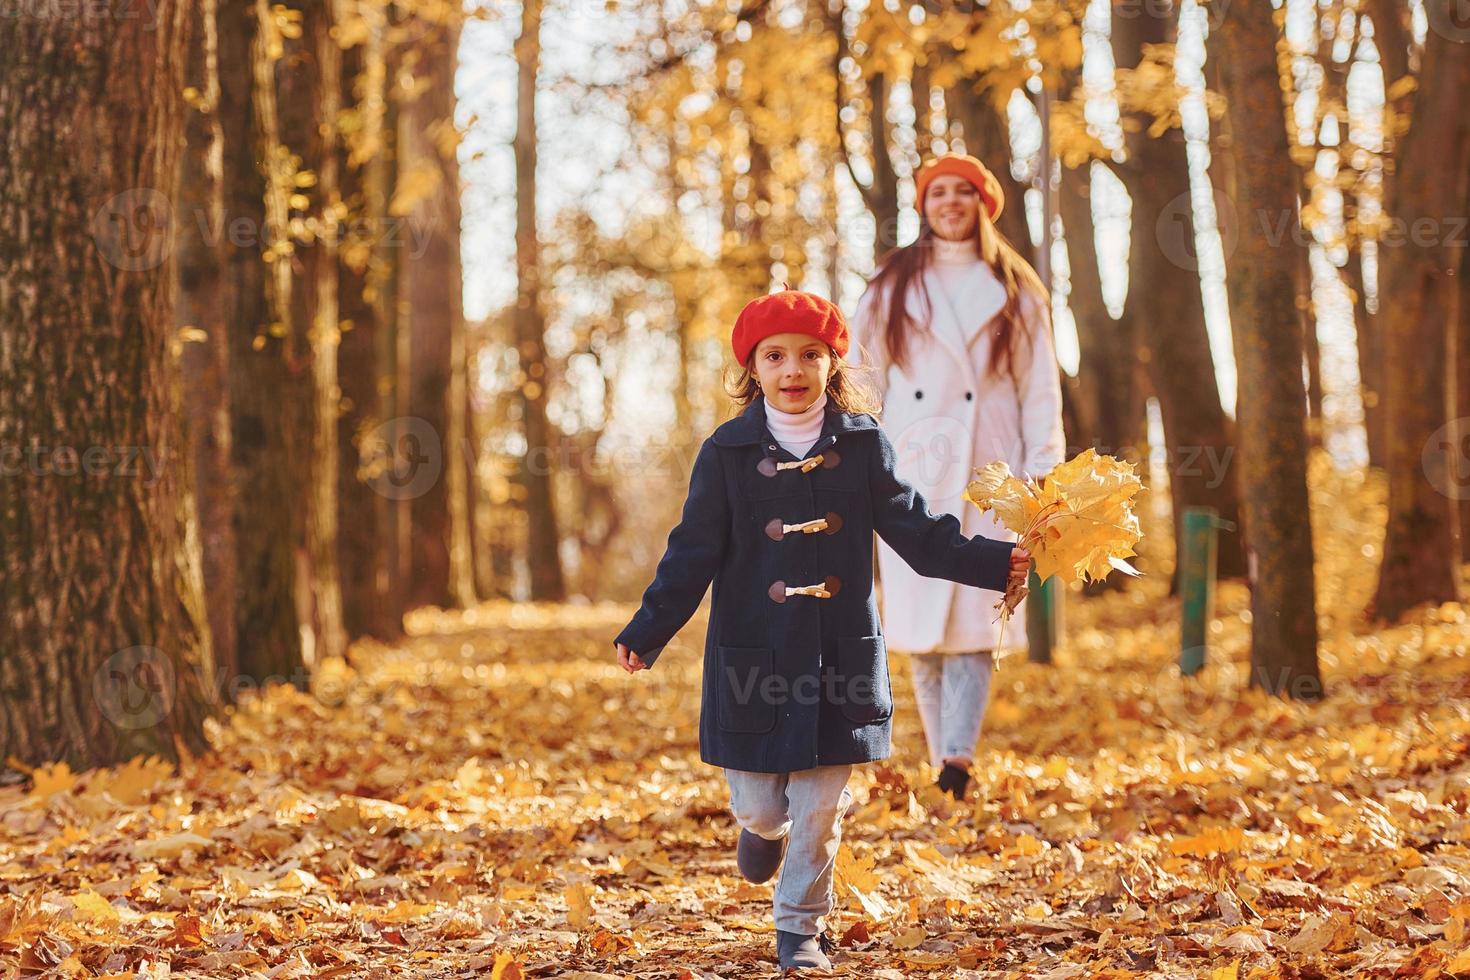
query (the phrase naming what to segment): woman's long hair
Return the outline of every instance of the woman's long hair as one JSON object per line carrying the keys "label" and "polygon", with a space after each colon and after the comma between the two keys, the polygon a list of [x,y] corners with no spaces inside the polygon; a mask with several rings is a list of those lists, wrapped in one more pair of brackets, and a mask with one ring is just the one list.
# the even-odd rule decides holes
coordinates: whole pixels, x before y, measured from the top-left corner
{"label": "woman's long hair", "polygon": [[[1005,288],[1007,299],[997,318],[999,322],[993,339],[987,371],[992,374],[1009,373],[1018,338],[1030,339],[1020,321],[1019,309],[1022,289],[1031,290],[1034,299],[1049,304],[1049,292],[1032,266],[1021,255],[991,220],[981,199],[978,203],[976,242],[980,259],[987,263]],[[906,305],[907,292],[916,282],[925,309],[932,316],[932,304],[921,274],[932,262],[936,234],[924,215],[920,201],[920,234],[914,243],[892,249],[879,261],[877,270],[870,283],[876,297],[888,296],[888,312],[883,321],[883,338],[890,361],[904,368],[910,330],[923,329],[908,316]]]}

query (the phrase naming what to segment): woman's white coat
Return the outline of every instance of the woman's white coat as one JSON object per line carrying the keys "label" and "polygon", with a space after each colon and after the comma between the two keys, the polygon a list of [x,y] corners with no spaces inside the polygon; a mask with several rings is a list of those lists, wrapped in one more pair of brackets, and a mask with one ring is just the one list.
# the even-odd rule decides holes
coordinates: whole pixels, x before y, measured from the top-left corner
{"label": "woman's white coat", "polygon": [[[973,471],[999,458],[1019,476],[1042,476],[1065,458],[1060,381],[1048,308],[1022,289],[1019,322],[1029,340],[1016,343],[1011,375],[994,376],[986,371],[1005,291],[987,263],[976,260],[960,273],[954,295],[947,295],[932,261],[923,276],[930,303],[911,288],[905,306],[918,330],[910,329],[906,368],[889,362],[882,332],[888,299],[870,285],[851,323],[853,338],[848,361],[869,366],[884,403],[881,423],[898,453],[898,473],[920,489],[933,512],[956,514],[965,533],[1013,541],[1017,536],[962,498]],[[890,649],[912,653],[967,652],[996,648],[998,593],[921,576],[882,541],[877,542],[884,628]],[[1005,626],[1004,649],[1022,648],[1026,645],[1024,603]]]}

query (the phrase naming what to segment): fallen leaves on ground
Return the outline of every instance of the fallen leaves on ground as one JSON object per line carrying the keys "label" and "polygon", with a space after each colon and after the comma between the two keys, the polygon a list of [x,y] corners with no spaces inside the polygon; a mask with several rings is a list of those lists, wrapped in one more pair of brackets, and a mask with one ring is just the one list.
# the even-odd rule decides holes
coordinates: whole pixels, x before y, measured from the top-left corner
{"label": "fallen leaves on ground", "polygon": [[[609,641],[631,606],[491,604],[461,613],[415,613],[407,640],[391,647],[364,643],[319,677],[314,695],[283,687],[249,700],[210,730],[214,753],[175,769],[154,759],[82,774],[53,765],[0,792],[0,968],[23,977],[640,977],[690,980],[774,975],[770,889],[738,878],[723,776],[696,758],[702,619],[690,624],[652,671],[630,677],[616,668]],[[1166,597],[1169,555],[1144,553],[1150,576],[1094,600],[1067,593],[1067,636],[1051,667],[1021,663],[997,675],[970,800],[957,804],[933,790],[904,659],[895,658],[895,757],[860,769],[837,863],[836,971],[854,977],[1141,978],[1470,977],[1470,788],[1470,627],[1460,606],[1425,609],[1389,630],[1362,623],[1381,537],[1383,487],[1369,478],[1313,467],[1327,701],[1317,706],[1278,701],[1244,689],[1250,608],[1242,586],[1222,586],[1206,671],[1186,681],[1177,672],[1177,601]]]}

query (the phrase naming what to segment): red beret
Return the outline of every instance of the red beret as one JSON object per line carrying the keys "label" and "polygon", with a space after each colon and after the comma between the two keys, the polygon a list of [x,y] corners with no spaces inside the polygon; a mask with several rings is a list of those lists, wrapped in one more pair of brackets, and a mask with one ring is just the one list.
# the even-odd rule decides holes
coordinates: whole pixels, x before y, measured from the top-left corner
{"label": "red beret", "polygon": [[732,349],[738,363],[745,366],[751,353],[761,340],[781,333],[798,333],[808,335],[827,343],[839,357],[845,357],[849,346],[849,335],[846,321],[838,307],[829,300],[813,294],[787,289],[761,297],[748,303],[738,316],[731,338]]}
{"label": "red beret", "polygon": [[1003,210],[1004,194],[998,179],[975,157],[957,153],[948,153],[925,162],[916,175],[916,200],[921,213],[925,192],[929,183],[936,177],[947,174],[961,177],[976,187],[985,205],[991,221],[995,221]]}

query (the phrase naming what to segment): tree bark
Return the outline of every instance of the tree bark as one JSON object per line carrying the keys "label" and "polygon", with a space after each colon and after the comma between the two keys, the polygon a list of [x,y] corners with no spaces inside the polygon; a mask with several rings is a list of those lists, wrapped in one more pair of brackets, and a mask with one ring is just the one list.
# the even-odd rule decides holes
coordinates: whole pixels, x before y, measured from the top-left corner
{"label": "tree bark", "polygon": [[399,633],[390,586],[382,521],[390,503],[374,489],[373,431],[380,424],[377,357],[379,324],[373,293],[382,271],[374,266],[377,242],[386,224],[386,201],[369,178],[374,162],[381,160],[382,117],[386,110],[382,23],[371,26],[368,37],[342,52],[341,101],[354,105],[363,124],[339,144],[342,196],[349,224],[338,255],[341,334],[338,355],[338,378],[341,396],[337,425],[338,454],[338,525],[337,556],[342,592],[344,630],[350,638],[367,636],[390,641]]}
{"label": "tree bark", "polygon": [[[1462,562],[1470,562],[1470,288],[1465,285],[1470,274],[1470,248],[1462,243],[1461,254],[1460,289],[1458,295],[1458,306],[1456,348],[1450,361],[1455,370],[1455,404],[1450,416],[1456,420],[1449,464],[1451,470],[1454,495],[1458,497],[1459,525]],[[1465,203],[1470,206],[1470,195]]]}
{"label": "tree bark", "polygon": [[1100,452],[1137,456],[1138,441],[1145,428],[1145,409],[1137,379],[1141,366],[1137,360],[1137,346],[1126,321],[1113,319],[1103,299],[1091,202],[1091,180],[1088,168],[1063,169],[1058,202],[1064,224],[1071,277],[1069,303],[1077,328],[1079,351],[1079,378],[1086,429],[1076,434],[1078,446],[1092,446]]}
{"label": "tree bark", "polygon": [[257,46],[261,19],[270,16],[265,0],[225,5],[220,10],[220,117],[224,132],[228,256],[226,298],[230,337],[232,448],[235,478],[235,531],[237,550],[236,638],[241,684],[287,679],[304,690],[306,683],[296,602],[297,569],[293,515],[299,495],[290,468],[289,405],[295,390],[286,360],[286,339],[279,328],[273,330],[264,249],[268,248],[274,224],[266,219],[268,135],[274,125],[274,90],[269,65]]}
{"label": "tree bark", "polygon": [[189,4],[160,0],[147,17],[117,18],[109,8],[83,4],[61,17],[22,9],[0,19],[0,266],[6,270],[0,290],[0,583],[0,758],[15,756],[24,766],[59,760],[81,770],[147,753],[170,758],[203,750],[213,668],[197,552],[192,550],[175,320],[175,271],[169,264],[171,203],[177,190],[184,131],[183,83],[192,18]]}
{"label": "tree bark", "polygon": [[1353,292],[1353,307],[1359,375],[1360,396],[1362,404],[1369,465],[1382,468],[1387,465],[1387,437],[1383,402],[1384,364],[1379,317],[1369,311],[1360,248],[1354,248],[1342,273],[1346,285]]}
{"label": "tree bark", "polygon": [[1231,4],[1209,38],[1209,52],[1228,102],[1230,167],[1238,242],[1227,275],[1236,357],[1245,395],[1238,404],[1241,482],[1252,489],[1244,501],[1246,540],[1251,552],[1252,618],[1252,684],[1278,695],[1314,701],[1323,695],[1318,665],[1313,542],[1306,478],[1305,394],[1302,377],[1303,339],[1294,303],[1296,292],[1294,261],[1284,250],[1299,247],[1291,234],[1279,236],[1265,216],[1295,216],[1296,180],[1288,149],[1277,57],[1278,31],[1269,5]]}
{"label": "tree bark", "polygon": [[[1463,111],[1464,92],[1470,89],[1470,47],[1431,29],[1426,36],[1419,87],[1413,99],[1412,126],[1402,139],[1397,156],[1398,178],[1390,184],[1387,210],[1395,222],[1394,238],[1381,246],[1380,311],[1384,340],[1387,425],[1393,436],[1388,445],[1389,514],[1379,581],[1371,610],[1377,619],[1396,620],[1416,604],[1459,600],[1459,514],[1452,494],[1458,493],[1457,452],[1451,424],[1458,378],[1451,355],[1461,284],[1458,276],[1464,232],[1454,220],[1470,196],[1470,120]],[[1452,16],[1452,0],[1427,0],[1430,25]]]}
{"label": "tree bark", "polygon": [[[1138,130],[1127,134],[1128,161],[1115,169],[1127,188],[1132,204],[1128,291],[1123,318],[1137,330],[1143,360],[1160,405],[1166,442],[1176,553],[1182,553],[1184,510],[1192,506],[1214,507],[1222,520],[1238,525],[1240,504],[1233,462],[1234,447],[1219,393],[1200,287],[1189,169],[1184,134],[1177,127],[1151,138],[1142,119]],[[1174,43],[1178,13],[1126,4],[1129,14],[1112,18],[1112,45],[1119,70],[1138,67],[1147,45]],[[1219,543],[1218,570],[1222,577],[1244,577],[1246,570],[1240,536],[1228,533]],[[1295,293],[1288,307],[1296,315]],[[1272,122],[1284,126],[1278,115]]]}
{"label": "tree bark", "polygon": [[536,204],[537,139],[535,105],[540,63],[541,0],[523,0],[520,35],[514,47],[518,68],[518,122],[514,145],[517,181],[517,225],[516,232],[518,295],[513,317],[521,374],[520,397],[527,452],[523,470],[529,526],[529,560],[531,571],[531,598],[538,600],[562,600],[565,596],[565,584],[559,552],[560,540],[553,489],[553,444],[546,409],[549,374],[544,342],[544,320]]}
{"label": "tree bark", "polygon": [[221,677],[233,677],[238,671],[235,642],[236,549],[233,522],[234,507],[229,379],[229,322],[227,318],[224,234],[225,224],[223,155],[223,131],[219,114],[218,17],[217,0],[199,0],[198,21],[191,42],[187,84],[198,92],[197,101],[187,113],[178,234],[179,311],[179,325],[197,332],[182,344],[184,414],[201,551],[205,599],[215,666]]}
{"label": "tree bark", "polygon": [[285,54],[277,66],[283,149],[300,159],[299,173],[313,175],[310,184],[278,171],[276,193],[292,200],[292,223],[303,229],[293,234],[285,284],[290,300],[288,363],[296,390],[291,402],[290,441],[297,449],[292,455],[293,480],[301,490],[306,504],[295,509],[298,564],[297,605],[310,639],[308,665],[344,655],[346,642],[337,559],[337,446],[339,313],[337,255],[339,190],[337,149],[337,118],[341,102],[341,52],[332,32],[338,18],[334,0],[295,0],[293,7],[300,15],[300,37],[287,42]]}
{"label": "tree bark", "polygon": [[430,188],[405,208],[415,251],[403,265],[404,318],[411,345],[409,413],[438,437],[444,473],[411,500],[412,544],[408,605],[467,606],[476,601],[469,560],[464,454],[465,332],[462,305],[460,242],[460,195],[454,86],[461,26],[456,18],[447,23],[430,23],[408,57],[405,73],[412,73],[415,96],[404,104],[399,119],[400,168],[413,182]]}

